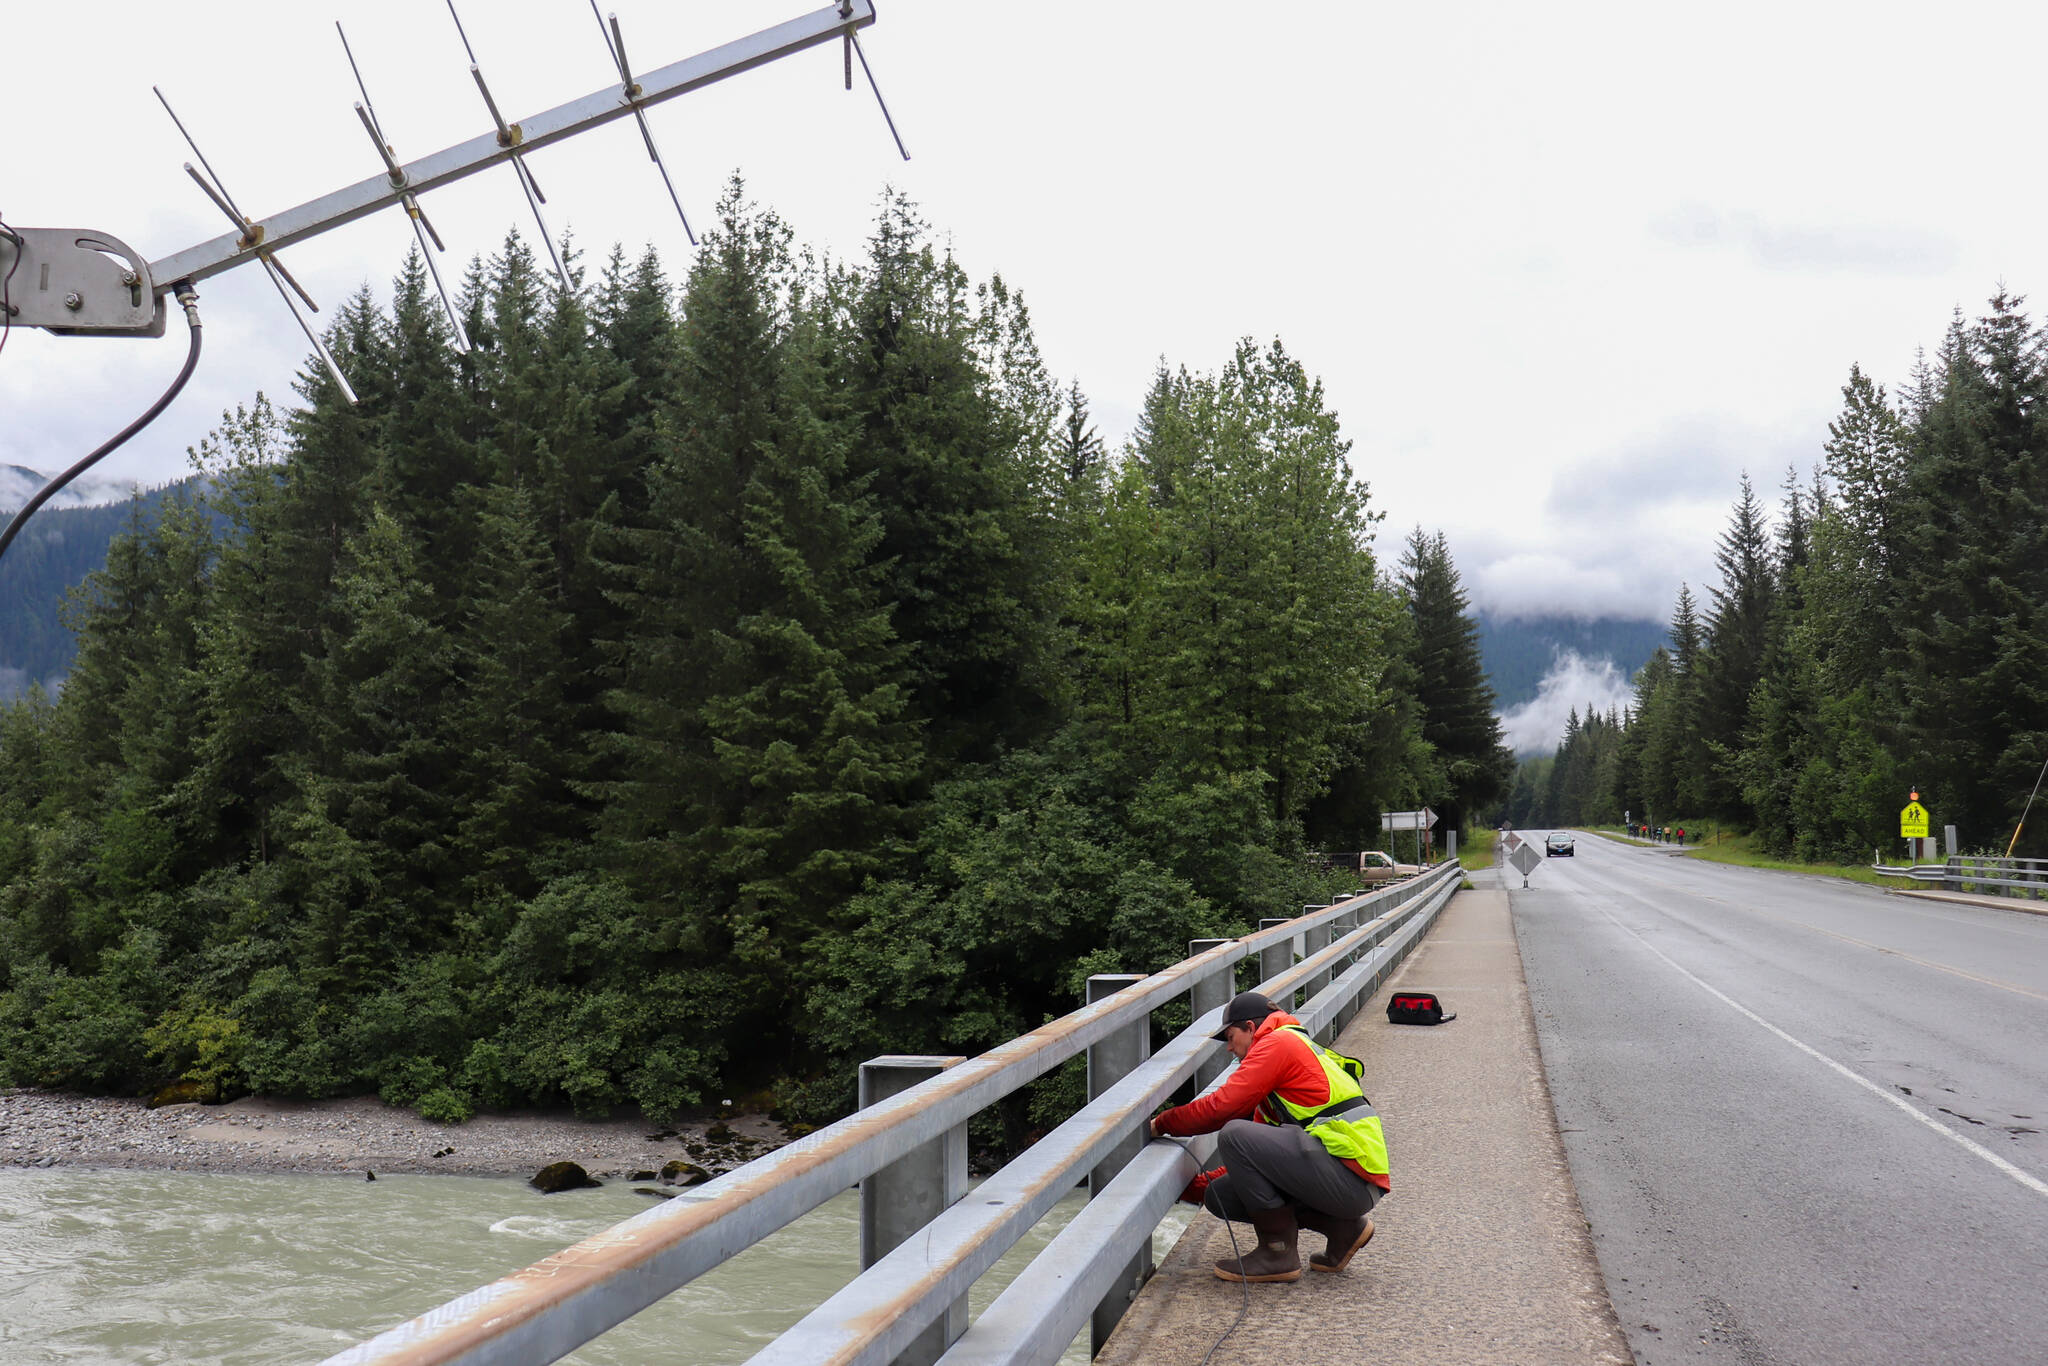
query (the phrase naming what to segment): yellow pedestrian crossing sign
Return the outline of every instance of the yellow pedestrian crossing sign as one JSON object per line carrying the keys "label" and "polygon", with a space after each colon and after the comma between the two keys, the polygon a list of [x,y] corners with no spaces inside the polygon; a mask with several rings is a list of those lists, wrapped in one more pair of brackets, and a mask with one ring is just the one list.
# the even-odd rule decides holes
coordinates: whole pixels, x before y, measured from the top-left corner
{"label": "yellow pedestrian crossing sign", "polygon": [[1930,832],[1930,817],[1927,809],[1915,799],[1900,811],[1901,836],[1905,838],[1927,838]]}

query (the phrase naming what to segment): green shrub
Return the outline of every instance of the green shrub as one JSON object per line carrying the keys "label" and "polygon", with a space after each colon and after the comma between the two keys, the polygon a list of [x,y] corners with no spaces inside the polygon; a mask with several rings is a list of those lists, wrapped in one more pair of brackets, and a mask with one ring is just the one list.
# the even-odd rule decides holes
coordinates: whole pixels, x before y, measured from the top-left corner
{"label": "green shrub", "polygon": [[416,1108],[422,1118],[440,1124],[461,1124],[473,1115],[473,1108],[469,1098],[457,1090],[444,1085],[436,1087],[419,1098]]}
{"label": "green shrub", "polygon": [[241,1056],[246,1040],[241,1021],[203,1004],[166,1011],[142,1036],[149,1055],[179,1079],[197,1084],[203,1093],[217,1101],[243,1087]]}
{"label": "green shrub", "polygon": [[417,1055],[395,1058],[382,1069],[378,1093],[381,1099],[394,1106],[413,1106],[429,1093],[444,1088],[447,1080],[445,1069],[432,1059]]}

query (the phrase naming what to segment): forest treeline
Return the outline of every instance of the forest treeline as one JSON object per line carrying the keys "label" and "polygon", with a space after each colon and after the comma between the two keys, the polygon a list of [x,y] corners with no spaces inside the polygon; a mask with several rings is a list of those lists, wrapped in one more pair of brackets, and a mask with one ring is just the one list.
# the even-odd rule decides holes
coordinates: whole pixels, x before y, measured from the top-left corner
{"label": "forest treeline", "polygon": [[1048,374],[1021,298],[997,277],[975,284],[901,197],[886,196],[863,257],[821,262],[735,180],[680,289],[655,257],[612,254],[586,288],[556,290],[517,238],[470,268],[462,296],[473,352],[456,353],[420,261],[405,263],[387,309],[365,292],[343,309],[331,342],[361,401],[352,407],[309,365],[297,409],[239,408],[194,453],[205,478],[114,549],[69,610],[79,649],[65,688],[0,712],[0,1083],[138,1091],[179,1076],[216,1091],[312,1096],[371,1091],[446,1119],[485,1105],[639,1106],[658,1120],[712,1097],[772,1086],[790,1111],[828,1112],[847,1097],[852,1061],[881,1052],[975,1052],[1071,1009],[1090,971],[1152,971],[1184,956],[1188,939],[1230,933],[1335,887],[1309,851],[1369,841],[1380,809],[1430,802],[1452,819],[1497,802],[1510,777],[1458,575],[1442,536],[1416,531],[1396,566],[1376,559],[1369,499],[1318,381],[1280,344],[1242,344],[1214,371],[1161,366],[1129,443],[1106,451],[1079,389]]}
{"label": "forest treeline", "polygon": [[[1670,645],[1638,673],[1628,710],[1573,715],[1557,754],[1522,766],[1507,808],[1510,818],[1528,825],[1713,819],[1752,829],[1762,849],[1811,861],[1864,861],[1873,849],[1899,852],[1898,812],[1915,789],[1937,825],[1954,824],[1966,849],[2007,848],[2048,758],[2048,349],[2017,298],[2001,290],[1974,321],[1958,312],[1931,359],[1924,354],[1895,396],[1853,366],[1820,460],[1805,479],[1790,471],[1774,517],[1745,477],[1716,551],[1717,582],[1702,604],[1682,585],[1670,625]],[[2048,853],[2048,828],[2038,821],[2019,835],[2019,854]]]}

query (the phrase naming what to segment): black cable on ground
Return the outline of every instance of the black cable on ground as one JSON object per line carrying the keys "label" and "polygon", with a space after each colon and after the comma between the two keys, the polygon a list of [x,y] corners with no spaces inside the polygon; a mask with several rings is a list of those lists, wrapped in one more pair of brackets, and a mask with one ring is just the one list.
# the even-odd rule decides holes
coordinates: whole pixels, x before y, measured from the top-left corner
{"label": "black cable on ground", "polygon": [[[1198,1366],[1206,1366],[1229,1337],[1245,1322],[1251,1306],[1249,1282],[1241,1279],[1242,1301],[1238,1315],[1216,1340],[1205,1354]],[[1234,1257],[1238,1259],[1240,1272],[1243,1273],[1242,1254],[1235,1240],[1234,1227],[1230,1221],[1225,1220],[1226,1229],[1229,1233]]]}
{"label": "black cable on ground", "polygon": [[51,497],[106,455],[120,446],[155,419],[175,398],[185,385],[196,367],[201,349],[202,327],[196,306],[198,296],[189,282],[180,282],[174,293],[186,314],[190,330],[189,352],[183,367],[168,389],[140,416],[112,438],[47,484],[20,509],[0,535],[0,556],[4,554],[30,516]]}
{"label": "black cable on ground", "polygon": [[[1242,1325],[1247,1317],[1251,1306],[1249,1285],[1247,1281],[1240,1280],[1242,1299],[1240,1310],[1237,1316],[1205,1353],[1198,1366],[1207,1366],[1226,1340]],[[1157,1137],[1174,1144],[1186,1152],[1199,1172],[1202,1164],[1195,1157],[1190,1145],[1170,1136],[1161,1135]],[[1233,1257],[1238,1260],[1242,1271],[1242,1253],[1237,1244],[1233,1224],[1226,1218],[1224,1223],[1232,1245]],[[1207,1209],[1204,1201],[1200,1208]]]}

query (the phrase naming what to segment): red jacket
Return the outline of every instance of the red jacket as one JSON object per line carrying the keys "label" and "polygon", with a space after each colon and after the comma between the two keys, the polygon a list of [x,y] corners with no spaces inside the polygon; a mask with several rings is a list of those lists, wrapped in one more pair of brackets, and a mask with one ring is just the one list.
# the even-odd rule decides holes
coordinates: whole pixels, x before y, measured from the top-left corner
{"label": "red jacket", "polygon": [[[1219,1088],[1189,1103],[1165,1111],[1157,1120],[1160,1133],[1182,1137],[1215,1132],[1230,1120],[1257,1118],[1270,1123],[1288,1123],[1288,1116],[1266,1102],[1274,1092],[1297,1106],[1313,1109],[1329,1103],[1330,1089],[1324,1069],[1308,1042],[1297,1034],[1282,1032],[1287,1026],[1299,1026],[1299,1019],[1284,1011],[1274,1011],[1259,1025],[1248,1053]],[[1362,1177],[1386,1190],[1390,1188],[1387,1176],[1368,1173],[1357,1163],[1347,1159],[1345,1164]]]}

